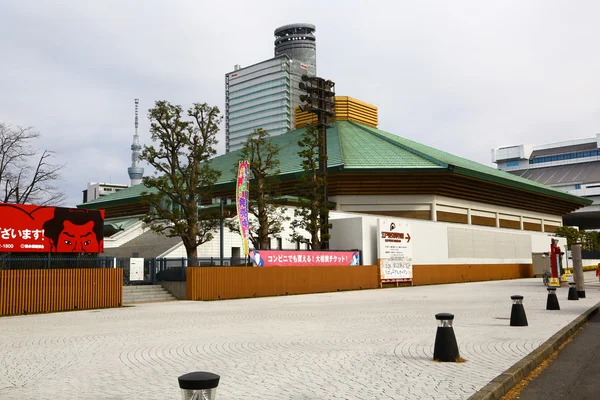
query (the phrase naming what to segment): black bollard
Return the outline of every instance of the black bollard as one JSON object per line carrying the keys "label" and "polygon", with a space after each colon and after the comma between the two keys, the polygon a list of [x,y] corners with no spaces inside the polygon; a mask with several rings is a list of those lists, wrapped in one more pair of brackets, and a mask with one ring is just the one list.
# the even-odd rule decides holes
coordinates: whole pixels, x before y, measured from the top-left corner
{"label": "black bollard", "polygon": [[579,300],[578,292],[577,291],[575,282],[569,282],[568,300]]}
{"label": "black bollard", "polygon": [[513,301],[510,320],[510,326],[528,326],[528,324],[525,312],[523,305],[523,296],[519,295],[514,295],[510,297]]}
{"label": "black bollard", "polygon": [[559,302],[556,293],[556,288],[554,287],[549,287],[547,288],[548,292],[546,310],[560,310]]}
{"label": "black bollard", "polygon": [[182,394],[182,400],[204,399],[209,400],[215,400],[216,396],[216,389],[219,383],[220,376],[209,372],[197,371],[199,372],[193,372],[177,377]]}
{"label": "black bollard", "polygon": [[459,357],[459,353],[457,344],[452,325],[453,323],[454,315],[449,313],[439,313],[434,316],[438,322],[438,326],[436,334],[433,357],[434,361],[449,362],[456,362]]}

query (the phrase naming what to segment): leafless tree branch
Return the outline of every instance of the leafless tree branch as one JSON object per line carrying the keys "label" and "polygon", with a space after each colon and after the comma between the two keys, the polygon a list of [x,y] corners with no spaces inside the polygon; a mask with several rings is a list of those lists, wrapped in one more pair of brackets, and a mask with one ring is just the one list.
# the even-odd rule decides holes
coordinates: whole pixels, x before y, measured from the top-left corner
{"label": "leafless tree branch", "polygon": [[40,134],[31,127],[16,127],[0,122],[0,200],[4,202],[19,203],[17,204],[32,203],[42,205],[61,205],[66,199],[65,195],[56,184],[60,181],[62,169],[66,166],[63,164],[54,164],[50,162],[54,156],[54,152],[47,150],[41,151],[33,147],[33,142],[39,138]]}

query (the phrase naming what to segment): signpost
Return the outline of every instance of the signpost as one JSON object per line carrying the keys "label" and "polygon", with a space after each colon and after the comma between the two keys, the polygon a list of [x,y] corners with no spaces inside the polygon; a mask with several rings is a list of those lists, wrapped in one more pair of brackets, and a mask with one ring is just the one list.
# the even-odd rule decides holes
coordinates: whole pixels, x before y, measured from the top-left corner
{"label": "signpost", "polygon": [[396,282],[412,282],[413,277],[412,262],[412,257],[411,228],[409,223],[398,219],[380,218],[378,222],[378,264],[380,268],[381,283]]}
{"label": "signpost", "polygon": [[140,281],[144,280],[144,258],[130,258],[130,275],[129,280],[132,281]]}

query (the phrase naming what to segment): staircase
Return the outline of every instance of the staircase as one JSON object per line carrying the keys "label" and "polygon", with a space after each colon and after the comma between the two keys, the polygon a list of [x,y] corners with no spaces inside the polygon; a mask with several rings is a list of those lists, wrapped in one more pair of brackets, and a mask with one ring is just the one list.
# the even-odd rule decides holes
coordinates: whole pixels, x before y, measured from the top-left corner
{"label": "staircase", "polygon": [[177,299],[160,285],[139,285],[137,286],[123,286],[123,304],[130,304],[161,301],[175,300]]}

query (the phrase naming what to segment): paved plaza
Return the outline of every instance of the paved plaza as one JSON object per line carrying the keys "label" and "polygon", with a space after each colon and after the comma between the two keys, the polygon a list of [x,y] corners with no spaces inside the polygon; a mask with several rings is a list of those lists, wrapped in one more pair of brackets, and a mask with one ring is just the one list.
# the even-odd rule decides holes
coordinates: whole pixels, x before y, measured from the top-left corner
{"label": "paved plaza", "polygon": [[[561,311],[545,311],[547,291],[540,278],[265,298],[207,302],[182,301],[145,304],[121,308],[0,318],[0,399],[180,399],[177,376],[202,369],[222,375],[216,398],[222,400],[255,399],[466,399],[562,328],[600,301],[600,287],[592,273],[586,273],[586,299],[567,301],[567,288],[558,289]],[[434,315],[440,312],[455,313],[454,327],[463,363],[440,363],[431,361],[437,324]],[[509,327],[509,317],[514,293],[523,295],[529,327]]]}

